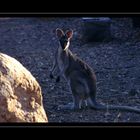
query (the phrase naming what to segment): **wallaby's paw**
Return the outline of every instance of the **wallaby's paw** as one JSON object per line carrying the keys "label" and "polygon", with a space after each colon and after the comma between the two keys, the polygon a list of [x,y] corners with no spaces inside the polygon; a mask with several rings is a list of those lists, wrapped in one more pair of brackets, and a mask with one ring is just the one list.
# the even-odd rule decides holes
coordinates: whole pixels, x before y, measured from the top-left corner
{"label": "wallaby's paw", "polygon": [[74,104],[72,103],[70,103],[66,105],[59,105],[57,109],[58,110],[74,110]]}
{"label": "wallaby's paw", "polygon": [[56,82],[60,82],[60,77],[59,75],[56,79]]}
{"label": "wallaby's paw", "polygon": [[50,73],[50,78],[53,79],[55,77],[51,74]]}
{"label": "wallaby's paw", "polygon": [[66,105],[59,105],[57,110],[67,110],[76,111],[81,109],[76,107],[75,108],[74,103],[69,103]]}

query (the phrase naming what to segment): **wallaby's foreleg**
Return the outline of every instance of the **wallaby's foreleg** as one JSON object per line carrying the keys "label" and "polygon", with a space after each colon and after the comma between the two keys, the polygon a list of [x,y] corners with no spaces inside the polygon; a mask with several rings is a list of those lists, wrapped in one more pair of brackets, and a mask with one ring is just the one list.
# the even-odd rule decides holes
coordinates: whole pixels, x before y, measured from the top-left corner
{"label": "wallaby's foreleg", "polygon": [[60,76],[58,75],[56,79],[56,82],[60,82]]}
{"label": "wallaby's foreleg", "polygon": [[57,64],[56,57],[53,62],[53,64],[52,68],[50,72],[50,78],[53,79],[54,78],[53,74],[55,71],[57,67]]}
{"label": "wallaby's foreleg", "polygon": [[60,82],[60,78],[63,74],[63,70],[64,72],[63,68],[62,70],[59,70],[59,73],[56,78],[56,82]]}
{"label": "wallaby's foreleg", "polygon": [[64,68],[60,70],[59,69],[59,73],[56,79],[56,82],[60,82],[60,78],[63,74],[64,72]]}
{"label": "wallaby's foreleg", "polygon": [[59,82],[60,81],[60,77],[62,77],[64,75],[65,71],[65,70],[68,66],[68,62],[65,66],[66,67],[62,66],[61,65],[61,69],[59,69],[58,75],[56,79],[56,82]]}
{"label": "wallaby's foreleg", "polygon": [[[57,60],[55,59],[53,63],[53,66],[50,73],[50,78],[54,78],[53,74],[57,67],[58,67]],[[61,69],[58,68],[58,73],[56,78],[56,82],[59,82],[60,81],[60,77],[63,75],[64,71],[64,67],[61,67]]]}

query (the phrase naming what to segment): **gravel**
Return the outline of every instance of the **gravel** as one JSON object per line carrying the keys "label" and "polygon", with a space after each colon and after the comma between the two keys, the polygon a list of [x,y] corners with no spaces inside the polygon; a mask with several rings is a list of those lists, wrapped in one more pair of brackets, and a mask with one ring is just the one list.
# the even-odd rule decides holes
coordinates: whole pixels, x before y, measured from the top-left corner
{"label": "gravel", "polygon": [[57,106],[61,104],[66,104],[72,101],[72,97],[69,91],[69,87],[63,77],[59,83],[55,83],[55,80],[51,80],[49,77],[49,73],[53,63],[54,55],[58,42],[54,32],[56,28],[61,28],[65,30],[70,28],[74,30],[74,35],[71,41],[70,49],[78,56],[88,63],[95,71],[97,78],[97,98],[98,102],[106,104],[125,105],[133,106],[139,108],[140,108],[140,67],[139,63],[140,57],[140,28],[133,28],[131,18],[112,18],[111,28],[113,39],[107,42],[84,42],[82,34],[82,27],[83,25],[80,17],[76,18],[71,17],[67,18],[48,18],[0,18],[0,51],[11,56],[15,58],[23,64],[33,75],[37,80],[42,87],[43,101],[44,107],[48,116],[49,122],[86,122],[90,123],[105,122],[140,122],[140,115],[138,114],[127,112],[121,112],[116,110],[112,111],[97,111],[90,109],[86,109],[78,111],[62,111],[57,110]]}

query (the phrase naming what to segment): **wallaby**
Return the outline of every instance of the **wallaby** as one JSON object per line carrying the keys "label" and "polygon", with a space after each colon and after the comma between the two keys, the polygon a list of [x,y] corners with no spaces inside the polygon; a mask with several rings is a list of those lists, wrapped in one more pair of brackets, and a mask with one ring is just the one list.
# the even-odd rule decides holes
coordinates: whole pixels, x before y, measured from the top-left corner
{"label": "wallaby", "polygon": [[64,31],[58,28],[56,30],[56,34],[59,40],[60,45],[59,45],[55,55],[55,58],[53,66],[51,70],[50,77],[53,78],[53,74],[56,69],[56,67],[58,67],[59,73],[56,80],[57,82],[59,81],[61,76],[63,76],[66,80],[67,81],[72,93],[73,97],[73,103],[70,103],[66,105],[61,105],[60,104],[59,109],[72,109],[70,110],[81,109],[82,107],[82,102],[84,101],[86,106],[88,106],[91,108],[98,110],[112,110],[117,109],[123,111],[127,111],[131,112],[140,113],[140,109],[132,108],[134,107],[125,106],[105,105],[96,102],[96,77],[94,72],[92,68],[78,57],[71,52],[69,48],[70,43],[70,39],[71,39],[73,35],[73,31],[68,29],[64,35]]}

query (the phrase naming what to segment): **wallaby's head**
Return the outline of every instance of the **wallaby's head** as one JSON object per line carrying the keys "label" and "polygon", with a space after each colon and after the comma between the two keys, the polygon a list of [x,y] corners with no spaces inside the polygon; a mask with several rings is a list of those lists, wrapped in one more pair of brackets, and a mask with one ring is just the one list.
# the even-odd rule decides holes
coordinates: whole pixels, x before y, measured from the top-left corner
{"label": "wallaby's head", "polygon": [[73,31],[71,29],[66,31],[65,33],[63,32],[64,31],[58,28],[56,30],[56,34],[60,42],[60,44],[63,50],[65,50],[69,47],[69,43],[71,42],[69,42],[72,37],[73,33]]}

